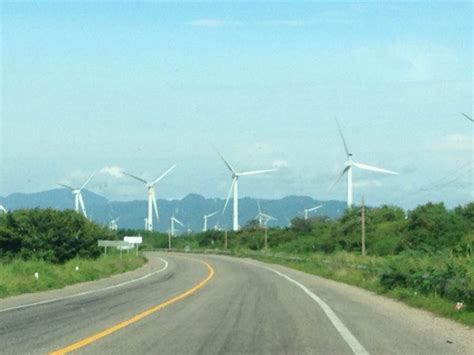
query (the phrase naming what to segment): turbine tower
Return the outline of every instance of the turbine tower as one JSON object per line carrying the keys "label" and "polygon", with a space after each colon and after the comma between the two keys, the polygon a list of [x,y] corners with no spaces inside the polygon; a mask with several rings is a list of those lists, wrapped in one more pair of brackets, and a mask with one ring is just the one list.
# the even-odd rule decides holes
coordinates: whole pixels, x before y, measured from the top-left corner
{"label": "turbine tower", "polygon": [[382,173],[390,174],[399,175],[399,173],[392,171],[380,168],[375,167],[360,163],[354,162],[352,159],[352,153],[349,152],[347,145],[340,126],[338,121],[336,120],[338,127],[339,132],[343,143],[347,158],[346,164],[343,170],[338,174],[337,178],[333,184],[332,183],[331,189],[337,184],[346,172],[348,179],[347,200],[347,204],[348,208],[351,208],[353,200],[353,187],[352,168],[356,167],[363,170],[367,170]]}
{"label": "turbine tower", "polygon": [[263,173],[272,172],[276,170],[274,169],[258,170],[254,171],[241,172],[237,172],[227,160],[218,152],[218,153],[228,168],[232,173],[232,181],[228,195],[222,212],[223,215],[225,211],[232,193],[233,191],[233,231],[239,231],[238,214],[238,180],[240,176],[254,175]]}
{"label": "turbine tower", "polygon": [[309,216],[309,212],[315,211],[316,210],[324,206],[322,205],[318,205],[320,206],[312,207],[314,208],[304,209],[304,219],[307,220]]}
{"label": "turbine tower", "polygon": [[204,215],[203,219],[204,217],[204,223],[203,232],[206,232],[208,229],[208,218],[209,218],[217,214],[219,212],[217,211],[210,214],[206,215]]}
{"label": "turbine tower", "polygon": [[79,213],[81,209],[83,215],[87,218],[87,215],[83,198],[81,192],[90,181],[95,174],[94,172],[80,188],[75,188],[68,185],[62,184],[58,184],[70,190],[75,197],[75,211]]}
{"label": "turbine tower", "polygon": [[159,221],[159,216],[156,198],[155,189],[155,185],[170,172],[176,167],[176,164],[172,166],[160,176],[156,179],[151,182],[147,182],[147,181],[141,178],[126,172],[122,171],[122,174],[126,175],[145,184],[148,192],[148,213],[147,217],[145,221],[145,229],[148,231],[153,231],[153,210],[154,210],[157,221]]}
{"label": "turbine tower", "polygon": [[185,227],[184,224],[177,219],[176,219],[174,215],[170,218],[171,230],[171,236],[174,237],[176,236],[175,223],[177,223],[183,227]]}

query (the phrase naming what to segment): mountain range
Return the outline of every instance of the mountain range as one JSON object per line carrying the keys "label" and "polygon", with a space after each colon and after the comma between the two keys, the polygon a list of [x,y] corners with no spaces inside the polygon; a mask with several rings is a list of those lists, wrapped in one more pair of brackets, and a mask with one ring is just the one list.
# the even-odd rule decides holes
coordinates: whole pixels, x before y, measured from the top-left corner
{"label": "mountain range", "polygon": [[[173,215],[184,224],[186,228],[181,227],[181,233],[186,229],[194,231],[201,231],[203,227],[203,216],[219,210],[219,213],[209,219],[209,228],[217,227],[230,229],[232,225],[232,203],[228,205],[224,214],[221,213],[226,200],[215,198],[206,198],[197,194],[189,194],[183,198],[173,200],[157,199],[160,218],[159,222],[154,221],[155,230],[166,232],[169,228],[170,217]],[[346,203],[341,201],[325,201],[317,200],[307,196],[288,196],[281,199],[257,199],[246,197],[239,199],[239,222],[243,226],[258,215],[258,200],[263,212],[277,218],[268,223],[269,226],[288,226],[293,217],[303,217],[303,209],[323,205],[323,207],[311,213],[311,216],[327,216],[331,218],[336,218],[343,214],[346,208]],[[122,201],[110,201],[104,197],[84,189],[82,193],[89,218],[94,221],[101,224],[108,224],[112,219],[119,218],[118,228],[144,229],[144,219],[147,214],[147,204],[146,200]],[[32,208],[53,208],[62,210],[74,208],[74,197],[68,189],[54,189],[35,193],[14,193],[5,197],[0,197],[0,203],[9,210]]]}

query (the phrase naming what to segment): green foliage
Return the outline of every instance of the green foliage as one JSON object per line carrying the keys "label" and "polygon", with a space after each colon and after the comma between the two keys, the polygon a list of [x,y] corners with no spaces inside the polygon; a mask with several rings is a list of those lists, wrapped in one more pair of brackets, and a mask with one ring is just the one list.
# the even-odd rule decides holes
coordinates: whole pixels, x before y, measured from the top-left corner
{"label": "green foliage", "polygon": [[75,257],[94,258],[100,256],[100,250],[97,246],[97,239],[116,239],[115,233],[92,222],[72,210],[60,211],[53,209],[37,209],[28,210],[19,210],[8,213],[0,218],[0,259],[20,258],[24,260],[37,259],[55,263],[63,263]]}
{"label": "green foliage", "polygon": [[[146,261],[144,257],[124,254],[121,259],[117,253],[112,253],[94,260],[90,259],[74,258],[63,264],[54,264],[41,260],[31,260],[13,259],[8,262],[0,263],[0,298],[25,293],[65,287],[67,285],[81,282],[90,281],[109,276],[113,274],[136,269]],[[34,273],[39,272],[39,279],[35,280]]]}
{"label": "green foliage", "polygon": [[409,216],[406,227],[406,231],[399,249],[406,249],[432,251],[453,247],[459,244],[469,229],[469,222],[468,224],[469,212],[465,218],[463,212],[457,213],[446,209],[443,203],[434,204],[429,203],[417,207]]}

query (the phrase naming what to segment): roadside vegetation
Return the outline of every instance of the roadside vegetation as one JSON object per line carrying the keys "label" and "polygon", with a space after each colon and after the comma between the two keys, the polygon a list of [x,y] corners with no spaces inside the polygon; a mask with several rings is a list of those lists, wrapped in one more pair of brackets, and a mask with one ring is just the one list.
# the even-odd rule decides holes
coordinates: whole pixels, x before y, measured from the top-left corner
{"label": "roadside vegetation", "polygon": [[94,280],[115,274],[135,269],[144,264],[146,260],[143,256],[137,256],[133,253],[120,255],[117,251],[109,252],[107,256],[101,256],[102,251],[97,245],[97,239],[118,239],[118,234],[93,223],[74,211],[59,211],[51,209],[33,209],[31,210],[19,210],[0,216],[0,298],[25,293],[63,287],[75,283]]}
{"label": "roadside vegetation", "polygon": [[[268,228],[268,248],[265,250],[265,231],[259,228],[255,221],[250,221],[240,232],[227,232],[227,250],[225,250],[225,233],[221,231],[209,231],[193,235],[172,238],[172,248],[176,250],[189,250],[197,252],[227,252],[236,256],[254,258],[283,265],[364,288],[402,300],[408,304],[429,310],[441,315],[453,318],[469,325],[474,326],[474,202],[448,211],[442,203],[417,206],[413,211],[405,211],[397,207],[387,206],[366,209],[366,256],[361,256],[361,211],[356,206],[336,221],[322,216],[306,220],[299,218],[293,219],[290,228]],[[160,233],[143,233],[146,248],[168,249],[168,236]],[[120,231],[126,235],[134,231]]]}

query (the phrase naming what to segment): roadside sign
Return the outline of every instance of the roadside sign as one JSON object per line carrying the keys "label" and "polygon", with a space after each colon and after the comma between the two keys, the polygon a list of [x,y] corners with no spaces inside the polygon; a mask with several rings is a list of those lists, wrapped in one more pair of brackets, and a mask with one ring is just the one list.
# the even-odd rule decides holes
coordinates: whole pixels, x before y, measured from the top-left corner
{"label": "roadside sign", "polygon": [[142,244],[142,239],[144,239],[140,236],[125,236],[124,239],[124,241],[132,244]]}
{"label": "roadside sign", "polygon": [[116,248],[122,247],[126,247],[130,246],[130,243],[126,241],[105,240],[99,240],[98,242],[98,246],[101,247],[118,247]]}

